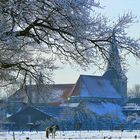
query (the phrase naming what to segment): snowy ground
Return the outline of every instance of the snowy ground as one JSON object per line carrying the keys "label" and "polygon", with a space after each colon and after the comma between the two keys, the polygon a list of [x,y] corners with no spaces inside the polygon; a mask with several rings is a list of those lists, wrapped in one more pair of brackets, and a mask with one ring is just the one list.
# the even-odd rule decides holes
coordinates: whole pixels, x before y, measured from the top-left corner
{"label": "snowy ground", "polygon": [[[56,138],[54,139],[66,140],[70,140],[70,139],[74,140],[74,139],[78,140],[83,139],[102,139],[106,138],[111,139],[130,138],[134,139],[136,135],[139,140],[140,138],[140,130],[134,131],[126,131],[122,132],[118,130],[118,131],[87,131],[58,131],[56,134]],[[28,138],[29,136],[30,140],[46,140],[45,133],[45,131],[43,131],[38,133],[34,132],[16,132],[14,133],[15,135],[15,140],[26,140],[27,136]],[[13,136],[13,132],[7,133],[9,132],[0,132],[0,140],[13,140]]]}

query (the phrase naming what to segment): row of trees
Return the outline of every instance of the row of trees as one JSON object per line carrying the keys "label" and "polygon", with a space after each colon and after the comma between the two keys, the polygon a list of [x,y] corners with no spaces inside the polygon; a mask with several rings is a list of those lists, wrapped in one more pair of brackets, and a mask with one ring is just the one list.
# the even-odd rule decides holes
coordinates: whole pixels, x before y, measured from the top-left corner
{"label": "row of trees", "polygon": [[[48,119],[45,121],[43,122],[42,120],[40,128],[44,130],[46,127],[47,126],[56,125],[56,124],[60,126],[60,130],[114,130],[116,129],[121,130],[122,128],[121,126],[126,123],[126,120],[124,118],[123,120],[118,117],[118,116],[111,114],[104,114],[100,115],[95,113],[95,112],[90,111],[84,104],[85,103],[80,103],[78,107],[74,108],[67,107],[63,109],[63,110],[57,119],[51,118],[53,119]],[[116,113],[118,113],[117,111]]]}
{"label": "row of trees", "polygon": [[96,11],[97,8],[102,8],[100,3],[93,0],[0,0],[0,86],[9,84],[26,83],[30,75],[35,81],[41,71],[47,83],[52,82],[53,71],[58,68],[55,62],[59,62],[79,65],[83,68],[87,68],[91,63],[100,68],[104,67],[105,62],[110,61],[108,60],[109,54],[109,47],[112,38],[112,34],[115,33],[116,38],[119,49],[122,57],[125,57],[125,54],[131,53],[135,56],[140,57],[140,53],[139,40],[129,37],[125,31],[131,23],[135,22],[135,18],[129,13],[125,14],[118,18],[117,22],[110,22],[110,20]]}

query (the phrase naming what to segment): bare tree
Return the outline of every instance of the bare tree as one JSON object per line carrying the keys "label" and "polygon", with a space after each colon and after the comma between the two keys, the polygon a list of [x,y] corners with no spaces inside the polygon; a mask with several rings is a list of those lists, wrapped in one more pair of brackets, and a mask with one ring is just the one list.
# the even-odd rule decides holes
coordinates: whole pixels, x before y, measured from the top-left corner
{"label": "bare tree", "polygon": [[129,90],[128,95],[132,97],[140,98],[140,85],[139,84],[135,84],[137,85],[133,85],[135,86],[133,87]]}
{"label": "bare tree", "polygon": [[[129,13],[125,14],[121,17],[114,23],[110,23],[107,18],[96,12],[96,8],[101,8],[100,4],[94,0],[26,0],[1,0],[0,3],[0,77],[1,81],[0,85],[6,84],[9,80],[12,84],[21,78],[25,84],[29,74],[34,80],[38,76],[38,72],[42,71],[44,75],[50,83],[53,70],[57,68],[54,62],[56,60],[62,62],[74,63],[79,65],[83,68],[87,67],[89,64],[93,64],[99,67],[108,60],[109,46],[111,42],[112,38],[112,33],[115,32],[117,43],[121,53],[122,53],[124,57],[124,53],[131,53],[139,57],[139,40],[136,40],[128,36],[125,30],[132,22],[133,24],[135,18]],[[125,52],[122,50],[126,50]]]}

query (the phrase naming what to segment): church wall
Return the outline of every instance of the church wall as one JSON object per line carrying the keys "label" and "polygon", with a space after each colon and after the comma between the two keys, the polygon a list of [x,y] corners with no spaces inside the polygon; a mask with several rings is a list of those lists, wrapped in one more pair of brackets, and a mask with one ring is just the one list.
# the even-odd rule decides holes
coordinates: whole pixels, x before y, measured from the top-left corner
{"label": "church wall", "polygon": [[127,81],[125,81],[121,79],[111,79],[112,83],[114,87],[122,97],[124,99],[122,100],[126,100],[127,96]]}

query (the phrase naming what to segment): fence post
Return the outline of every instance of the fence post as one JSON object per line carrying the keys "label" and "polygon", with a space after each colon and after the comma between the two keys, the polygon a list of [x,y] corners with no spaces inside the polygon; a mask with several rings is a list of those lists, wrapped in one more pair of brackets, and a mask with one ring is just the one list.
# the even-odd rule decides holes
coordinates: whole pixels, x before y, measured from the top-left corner
{"label": "fence post", "polygon": [[15,134],[13,130],[13,140],[17,140],[15,138]]}

